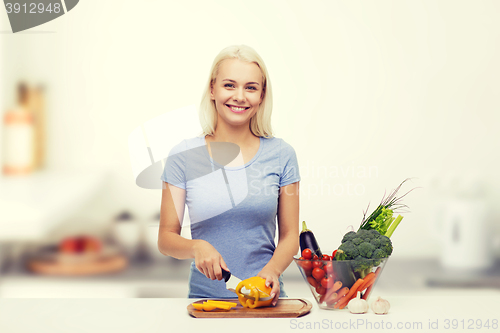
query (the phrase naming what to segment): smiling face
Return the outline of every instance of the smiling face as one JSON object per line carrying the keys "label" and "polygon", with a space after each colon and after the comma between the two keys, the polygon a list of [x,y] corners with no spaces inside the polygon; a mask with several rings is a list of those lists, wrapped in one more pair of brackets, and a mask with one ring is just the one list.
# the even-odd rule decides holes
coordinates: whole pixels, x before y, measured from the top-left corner
{"label": "smiling face", "polygon": [[253,116],[258,110],[263,97],[263,82],[262,73],[259,67],[254,63],[247,62],[236,59],[226,59],[220,65],[219,70],[211,89],[211,99],[215,102],[215,106],[218,114],[218,124],[228,125],[234,127],[247,126]]}

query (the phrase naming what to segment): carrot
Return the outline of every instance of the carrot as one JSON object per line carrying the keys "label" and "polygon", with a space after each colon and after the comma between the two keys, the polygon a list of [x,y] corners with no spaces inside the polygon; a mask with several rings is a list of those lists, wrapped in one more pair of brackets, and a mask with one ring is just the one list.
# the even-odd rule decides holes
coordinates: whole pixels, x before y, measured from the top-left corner
{"label": "carrot", "polygon": [[342,282],[340,281],[336,281],[331,288],[326,291],[326,293],[319,298],[319,302],[320,304],[322,303],[331,297],[335,292],[341,288],[342,288]]}
{"label": "carrot", "polygon": [[338,300],[344,296],[349,292],[349,288],[348,287],[344,287],[338,291],[338,293],[331,294],[329,298],[325,298],[327,305],[331,305],[338,301]]}
{"label": "carrot", "polygon": [[334,292],[338,290],[342,287],[342,282],[340,281],[336,281],[333,286],[333,287],[329,290]]}
{"label": "carrot", "polygon": [[372,273],[367,274],[364,279],[365,282],[359,287],[358,291],[362,291],[370,284],[371,284],[370,282],[374,280],[376,276],[375,277],[375,273],[371,272]]}
{"label": "carrot", "polygon": [[340,299],[334,307],[335,308],[343,308],[351,298],[355,296],[358,289],[364,282],[364,280],[362,279],[358,279],[354,284],[346,295]]}
{"label": "carrot", "polygon": [[371,284],[367,286],[366,290],[362,297],[362,299],[364,299],[366,300],[371,292],[372,288],[373,288],[374,282],[378,276],[378,275],[380,272],[380,267],[378,267],[375,272],[375,278],[373,279]]}
{"label": "carrot", "polygon": [[319,304],[323,303],[325,301],[326,297],[330,295],[331,294],[330,291],[328,291],[325,294],[321,295],[320,299],[319,297]]}
{"label": "carrot", "polygon": [[337,291],[342,287],[342,282],[340,281],[336,281],[332,287],[333,288],[328,289],[326,293],[320,297],[320,298],[319,302],[321,303],[329,298],[333,294]]}
{"label": "carrot", "polygon": [[371,284],[366,290],[362,297],[362,299],[367,300],[368,297],[370,293],[373,286],[373,284]]}

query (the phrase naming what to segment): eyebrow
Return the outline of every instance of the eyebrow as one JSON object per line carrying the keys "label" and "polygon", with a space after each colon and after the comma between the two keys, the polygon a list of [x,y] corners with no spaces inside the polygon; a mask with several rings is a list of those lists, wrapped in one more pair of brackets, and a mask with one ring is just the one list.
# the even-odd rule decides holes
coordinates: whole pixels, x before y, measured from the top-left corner
{"label": "eyebrow", "polygon": [[[229,79],[225,79],[221,81],[228,81],[233,83],[237,83],[236,81]],[[259,83],[255,82],[249,82],[245,84],[254,84],[259,85]]]}

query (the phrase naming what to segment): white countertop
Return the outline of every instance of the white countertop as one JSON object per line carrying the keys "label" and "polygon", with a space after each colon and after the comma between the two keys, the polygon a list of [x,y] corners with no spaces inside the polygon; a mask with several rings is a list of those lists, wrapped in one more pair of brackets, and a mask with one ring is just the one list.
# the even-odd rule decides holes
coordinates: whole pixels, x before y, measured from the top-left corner
{"label": "white countertop", "polygon": [[[353,315],[346,310],[334,311],[319,309],[313,299],[308,299],[314,304],[310,313],[300,318],[246,319],[200,319],[189,316],[186,308],[194,299],[179,298],[149,299],[0,299],[0,332],[107,332],[148,332],[219,332],[223,330],[229,332],[250,332],[317,331],[350,330],[386,332],[388,323],[398,331],[449,332],[472,331],[467,327],[473,327],[474,331],[499,332],[500,318],[498,303],[500,290],[456,290],[435,290],[404,294],[384,294],[384,298],[390,301],[391,309],[388,315],[376,315],[371,312],[361,315]],[[488,319],[490,328],[478,329],[476,325],[480,322],[484,325]],[[438,325],[436,329],[430,329],[429,324]],[[375,292],[369,303],[376,298]]]}

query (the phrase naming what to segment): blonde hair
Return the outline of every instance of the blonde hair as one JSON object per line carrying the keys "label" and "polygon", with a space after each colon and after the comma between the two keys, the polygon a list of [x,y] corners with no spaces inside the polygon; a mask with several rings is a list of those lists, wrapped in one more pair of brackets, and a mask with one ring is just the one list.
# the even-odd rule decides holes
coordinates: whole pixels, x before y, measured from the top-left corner
{"label": "blonde hair", "polygon": [[199,112],[200,121],[203,131],[203,135],[213,135],[217,124],[217,111],[215,106],[215,102],[211,98],[211,89],[219,70],[221,64],[224,60],[231,59],[237,59],[256,64],[260,69],[262,73],[263,89],[263,98],[258,110],[250,121],[250,130],[256,136],[269,138],[273,136],[271,125],[272,103],[272,90],[267,69],[262,59],[253,48],[245,45],[234,45],[225,48],[217,55],[213,62],[208,82],[204,93],[201,100]]}

